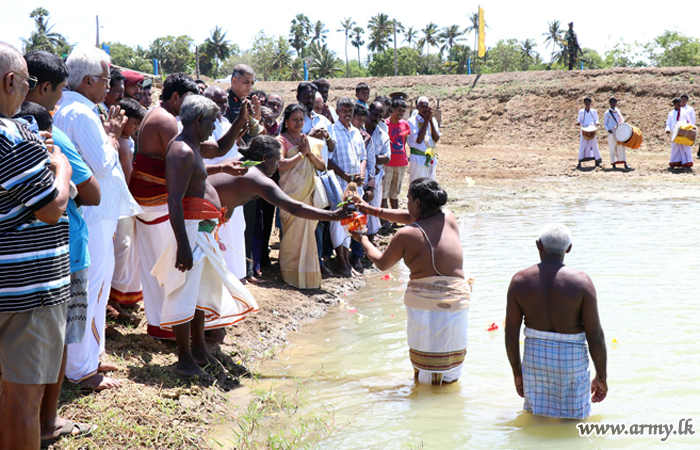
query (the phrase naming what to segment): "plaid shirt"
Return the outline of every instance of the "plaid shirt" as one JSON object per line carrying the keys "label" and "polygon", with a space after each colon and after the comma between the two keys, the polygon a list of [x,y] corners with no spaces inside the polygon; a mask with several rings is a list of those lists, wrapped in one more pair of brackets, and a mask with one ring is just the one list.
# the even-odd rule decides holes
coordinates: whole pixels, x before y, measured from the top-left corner
{"label": "plaid shirt", "polygon": [[338,120],[331,127],[331,133],[334,137],[336,142],[336,146],[330,157],[330,161],[334,163],[347,174],[361,174],[361,162],[366,159],[366,152],[364,142],[360,130],[351,125],[349,130]]}

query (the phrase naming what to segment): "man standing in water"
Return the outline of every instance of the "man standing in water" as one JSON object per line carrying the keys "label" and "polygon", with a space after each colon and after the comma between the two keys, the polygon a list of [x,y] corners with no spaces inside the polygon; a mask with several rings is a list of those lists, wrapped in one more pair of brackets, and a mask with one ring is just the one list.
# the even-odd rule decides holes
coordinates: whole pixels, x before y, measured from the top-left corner
{"label": "man standing in water", "polygon": [[[608,390],[606,379],[606,349],[597,307],[596,289],[587,274],[563,265],[565,254],[571,250],[571,231],[562,224],[547,224],[540,232],[536,245],[540,255],[541,263],[520,271],[514,276],[508,289],[505,332],[506,351],[513,371],[517,393],[525,399],[524,408],[534,414],[560,418],[583,419],[591,414],[591,401],[600,402],[605,398]],[[521,323],[524,317],[525,323],[524,357],[521,364],[519,340]],[[590,347],[590,352],[596,371],[596,377],[590,382],[587,342]]]}

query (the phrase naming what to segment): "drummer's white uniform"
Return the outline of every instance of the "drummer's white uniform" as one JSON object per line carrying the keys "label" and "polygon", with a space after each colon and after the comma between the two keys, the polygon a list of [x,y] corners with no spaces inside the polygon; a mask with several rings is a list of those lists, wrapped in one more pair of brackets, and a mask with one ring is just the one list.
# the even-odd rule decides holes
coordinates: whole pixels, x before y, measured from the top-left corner
{"label": "drummer's white uniform", "polygon": [[618,142],[615,136],[615,129],[619,124],[624,123],[624,119],[620,113],[618,108],[607,110],[604,115],[604,124],[605,128],[608,132],[608,141],[610,156],[610,163],[613,164],[621,162],[626,162],[626,155],[625,146]]}
{"label": "drummer's white uniform", "polygon": [[687,105],[681,108],[686,114],[692,125],[696,125],[696,114],[694,108],[688,104],[685,104]]}
{"label": "drummer's white uniform", "polygon": [[[692,166],[693,160],[691,146],[684,145],[673,142],[671,144],[671,155],[669,163],[672,165],[685,165]],[[671,132],[677,124],[691,123],[691,119],[683,108],[679,110],[673,109],[668,115],[666,125],[666,132]]]}
{"label": "drummer's white uniform", "polygon": [[[579,158],[578,156],[579,161],[588,158],[592,158],[597,161],[602,159],[598,146],[597,139],[587,140],[583,137],[583,133],[581,131],[580,139]],[[592,108],[588,111],[584,109],[579,110],[578,117],[578,124],[583,128],[592,125],[599,125],[599,119],[596,110]]]}

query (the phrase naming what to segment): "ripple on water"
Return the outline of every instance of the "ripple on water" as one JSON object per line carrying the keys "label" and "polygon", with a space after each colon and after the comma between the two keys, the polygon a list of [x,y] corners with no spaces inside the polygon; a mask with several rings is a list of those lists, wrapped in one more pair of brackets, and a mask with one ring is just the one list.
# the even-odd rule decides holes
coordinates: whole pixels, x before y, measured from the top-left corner
{"label": "ripple on water", "polygon": [[[308,412],[332,404],[338,423],[351,422],[319,445],[325,449],[405,449],[422,442],[426,449],[490,448],[535,449],[641,448],[657,446],[657,437],[579,437],[574,421],[561,421],[538,417],[522,412],[522,401],[515,392],[503,344],[502,322],[505,314],[505,297],[510,278],[518,270],[537,262],[535,242],[539,228],[547,222],[564,221],[572,230],[575,242],[566,263],[588,273],[595,283],[608,350],[609,397],[595,406],[589,422],[676,423],[682,417],[695,417],[700,423],[700,373],[697,362],[700,356],[699,297],[700,278],[696,276],[700,210],[689,200],[642,203],[594,201],[555,206],[549,205],[469,217],[461,226],[466,271],[476,280],[470,317],[470,342],[463,376],[458,384],[441,388],[414,385],[407,353],[404,311],[398,278],[408,278],[405,266],[393,268],[391,281],[373,280],[365,289],[347,296],[348,307],[332,311],[323,319],[305,326],[279,360],[263,364],[262,373],[288,377],[312,377],[305,394]],[[689,439],[672,435],[670,445],[689,447]],[[487,332],[486,325],[495,322],[500,330]]]}

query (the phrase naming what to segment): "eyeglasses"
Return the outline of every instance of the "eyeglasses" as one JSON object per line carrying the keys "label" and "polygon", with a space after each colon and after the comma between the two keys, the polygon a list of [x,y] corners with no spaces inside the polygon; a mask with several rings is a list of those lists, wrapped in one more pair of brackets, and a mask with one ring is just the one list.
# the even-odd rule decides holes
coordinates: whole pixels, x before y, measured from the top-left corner
{"label": "eyeglasses", "polygon": [[14,75],[15,75],[22,78],[27,80],[29,86],[29,90],[31,91],[36,88],[36,87],[38,83],[38,79],[35,77],[29,76],[27,77],[15,72]]}
{"label": "eyeglasses", "polygon": [[109,77],[103,77],[99,75],[94,75],[93,78],[98,78],[102,80],[107,84],[110,84],[111,82],[111,78]]}

